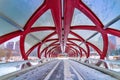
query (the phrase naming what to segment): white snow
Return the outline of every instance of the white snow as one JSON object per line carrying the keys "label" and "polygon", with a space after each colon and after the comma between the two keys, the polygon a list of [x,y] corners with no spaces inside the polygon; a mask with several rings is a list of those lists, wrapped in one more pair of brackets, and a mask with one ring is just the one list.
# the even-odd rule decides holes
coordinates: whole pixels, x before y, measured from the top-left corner
{"label": "white snow", "polygon": [[44,78],[50,70],[54,67],[57,62],[58,61],[54,61],[49,63],[48,63],[42,66],[36,68],[24,74],[20,75],[20,76],[15,78],[14,80],[43,80]]}
{"label": "white snow", "polygon": [[19,70],[18,68],[14,67],[3,67],[1,68],[0,69],[0,76],[13,72]]}
{"label": "white snow", "polygon": [[49,80],[49,79],[55,70],[58,66],[60,62],[55,65],[55,66],[49,73],[45,78],[44,80]]}
{"label": "white snow", "polygon": [[[88,67],[77,62],[70,60],[65,59],[63,60],[64,62],[64,80],[82,80],[81,76],[82,74],[82,78],[83,76],[85,80],[118,80],[108,75],[94,69]],[[39,79],[43,80],[43,77],[47,76],[49,71],[51,71],[51,69],[53,69],[51,73],[50,74],[51,76],[54,70],[55,64],[57,67],[56,63],[58,62],[57,60],[52,62],[51,62],[40,67],[35,68],[35,69],[28,72],[19,76],[20,77],[17,77],[13,80],[39,80]],[[14,67],[10,67],[11,66],[7,67],[1,67],[0,70],[0,76],[5,74],[13,72],[19,70],[19,68]]]}
{"label": "white snow", "polygon": [[74,76],[75,75],[71,73],[70,69],[70,65],[67,61],[69,60],[64,60],[64,80],[73,80],[72,76],[73,78]]}
{"label": "white snow", "polygon": [[74,61],[69,60],[69,61],[76,70],[80,72],[78,73],[81,73],[82,77],[83,75],[85,79],[88,80],[118,80],[108,75],[96,70],[86,66]]}

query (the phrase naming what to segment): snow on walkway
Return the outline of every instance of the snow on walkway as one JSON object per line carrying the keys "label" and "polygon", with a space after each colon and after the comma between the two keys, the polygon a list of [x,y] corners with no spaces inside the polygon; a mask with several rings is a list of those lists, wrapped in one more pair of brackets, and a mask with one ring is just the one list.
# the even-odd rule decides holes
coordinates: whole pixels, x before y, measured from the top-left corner
{"label": "snow on walkway", "polygon": [[[57,61],[52,61],[52,62],[50,62],[42,66],[38,67],[36,69],[34,69],[22,75],[21,75],[18,77],[14,79],[14,80],[44,80],[45,77],[46,77],[49,72],[52,70],[53,67],[56,65],[57,62],[58,62],[58,60]],[[12,80],[13,80],[13,79]]]}
{"label": "snow on walkway", "polygon": [[83,76],[85,80],[118,80],[108,75],[96,70],[86,66],[77,62],[70,60],[66,60],[60,61],[56,60],[56,61],[51,62],[32,70],[24,74],[19,76],[20,77],[18,77],[13,80],[44,80],[45,78],[49,73],[55,66],[58,62],[62,62],[58,65],[57,66],[50,78],[50,79],[47,80],[64,80],[62,79],[67,80],[83,80],[82,78]]}
{"label": "snow on walkway", "polygon": [[82,80],[80,79],[79,78],[78,76],[73,69],[72,67],[71,69],[71,65],[70,65],[68,60],[64,60],[64,80]]}
{"label": "snow on walkway", "polygon": [[78,71],[80,72],[78,73],[82,73],[81,74],[84,78],[86,80],[118,80],[108,75],[96,70],[86,66],[74,61],[70,60],[69,59],[70,64]]}

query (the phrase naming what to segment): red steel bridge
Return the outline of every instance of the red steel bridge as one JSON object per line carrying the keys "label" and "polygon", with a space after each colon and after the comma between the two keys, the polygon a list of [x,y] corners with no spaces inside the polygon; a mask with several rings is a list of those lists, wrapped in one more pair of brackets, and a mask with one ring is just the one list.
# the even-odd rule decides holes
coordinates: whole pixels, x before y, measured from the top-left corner
{"label": "red steel bridge", "polygon": [[[39,75],[39,79],[29,79],[15,78],[15,80],[71,80],[92,80],[94,79],[88,77],[88,79],[83,75],[88,73],[81,73],[80,72],[82,71],[82,67],[76,67],[77,65],[80,66],[86,67],[87,65],[86,71],[84,69],[84,72],[89,71],[92,75],[91,68],[95,68],[95,70],[104,73],[104,77],[107,73],[109,76],[102,78],[103,73],[102,75],[100,72],[101,77],[97,76],[94,80],[99,80],[98,78],[101,80],[118,80],[120,79],[119,72],[115,72],[111,70],[109,70],[111,67],[111,63],[113,68],[114,65],[120,66],[119,62],[119,58],[120,50],[119,52],[120,46],[120,1],[118,0],[82,0],[1,0],[0,3],[0,42],[1,46],[8,41],[12,39],[14,42],[14,38],[18,37],[19,47],[18,47],[20,51],[19,55],[25,60],[21,62],[23,62],[28,63],[27,66],[31,66],[29,58],[33,51],[36,50],[35,54],[38,59],[37,62],[41,62],[36,67],[39,65],[41,70],[43,69],[42,66],[43,66],[47,69],[40,72],[41,78]],[[21,69],[18,73],[12,73],[15,74],[11,76],[10,74],[0,77],[0,80],[5,80],[9,79],[14,80],[14,79],[10,77],[16,76],[16,74],[22,75]],[[64,72],[68,70],[68,73],[75,74],[76,77],[69,79],[63,77],[64,76],[66,77],[67,72]],[[35,68],[33,65],[31,70],[31,67],[23,69],[23,73],[28,73],[26,72],[37,68]],[[56,73],[60,74],[61,77],[57,78]],[[1,63],[0,66],[3,65],[8,64],[10,63]],[[46,71],[49,67],[45,65],[50,65],[50,70]],[[44,75],[43,72],[49,75]],[[65,60],[69,58],[71,60]],[[90,64],[95,64],[94,66]],[[63,62],[61,59],[63,59],[64,58]],[[92,74],[95,76],[95,73]],[[102,69],[100,65],[102,65]],[[112,78],[108,77],[112,76]],[[16,62],[12,62],[15,63],[16,65]],[[29,68],[29,70],[25,70],[28,69]],[[23,63],[22,64],[23,67]]]}

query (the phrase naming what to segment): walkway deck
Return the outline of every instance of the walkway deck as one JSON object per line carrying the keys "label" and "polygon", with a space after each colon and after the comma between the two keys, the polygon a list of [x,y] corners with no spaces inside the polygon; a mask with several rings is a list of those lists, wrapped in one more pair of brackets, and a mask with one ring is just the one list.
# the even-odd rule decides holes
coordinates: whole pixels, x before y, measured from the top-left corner
{"label": "walkway deck", "polygon": [[94,69],[88,67],[84,65],[74,61],[70,60],[55,60],[57,61],[53,61],[46,64],[40,67],[38,67],[35,69],[28,72],[17,77],[13,79],[10,80],[118,80],[108,75]]}

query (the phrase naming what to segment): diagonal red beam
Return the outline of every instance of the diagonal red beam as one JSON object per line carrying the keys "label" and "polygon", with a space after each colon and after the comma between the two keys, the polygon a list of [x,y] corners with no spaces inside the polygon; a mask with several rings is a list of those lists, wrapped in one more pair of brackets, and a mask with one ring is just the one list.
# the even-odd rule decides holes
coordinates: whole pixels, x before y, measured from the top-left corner
{"label": "diagonal red beam", "polygon": [[[90,46],[96,50],[100,56],[101,58],[102,54],[102,51],[93,44],[86,41],[86,44]],[[80,41],[82,40],[73,38],[68,38],[68,40],[74,40],[82,42]]]}
{"label": "diagonal red beam", "polygon": [[64,42],[63,40],[64,46],[64,50],[67,42],[68,35],[70,31],[70,28],[71,24],[74,11],[74,7],[75,5],[73,0],[64,0]]}
{"label": "diagonal red beam", "polygon": [[102,59],[104,59],[106,56],[108,48],[108,38],[107,33],[106,35],[103,31],[101,34],[102,34],[103,42],[103,52],[101,58]]}
{"label": "diagonal red beam", "polygon": [[[79,51],[75,48],[67,44],[67,47],[71,48],[72,52],[73,50],[75,56],[76,54],[78,58]],[[68,50],[69,51],[70,51],[70,49]],[[68,53],[69,53],[70,52],[68,52]]]}
{"label": "diagonal red beam", "polygon": [[[26,55],[29,56],[29,55],[32,51],[33,50],[38,46],[42,46],[42,45],[45,41],[57,33],[55,32],[52,33],[47,36],[40,42],[36,44],[32,47],[26,52]],[[21,47],[25,44],[21,44],[23,45],[20,47],[24,48],[25,47]],[[38,48],[38,50],[39,50],[39,49]]]}
{"label": "diagonal red beam", "polygon": [[54,41],[58,41],[58,38],[54,38],[52,39],[48,39],[44,42]]}
{"label": "diagonal red beam", "polygon": [[20,31],[16,31],[2,36],[0,36],[0,44],[4,43],[4,42],[9,40],[15,37],[19,36],[23,34],[22,31],[18,30]]}
{"label": "diagonal red beam", "polygon": [[[51,37],[57,33],[55,32],[52,33],[47,36],[47,37],[42,40],[42,44],[45,42],[47,41],[45,40],[47,40]],[[42,45],[40,45],[38,47],[38,57],[41,58],[40,49]]]}
{"label": "diagonal red beam", "polygon": [[74,57],[78,57],[79,51],[73,47],[72,46],[67,45],[67,48],[69,46],[70,48],[70,50],[68,50],[68,53],[70,53],[70,51],[74,51],[73,52]]}
{"label": "diagonal red beam", "polygon": [[46,57],[48,55],[50,58],[50,53],[52,53],[52,52],[55,48],[59,46],[60,45],[58,45],[54,47],[47,51]]}
{"label": "diagonal red beam", "polygon": [[[62,47],[63,49],[62,42],[62,11],[61,0],[49,0],[49,4],[52,14],[54,22],[56,27],[56,31],[58,35],[59,40],[61,48],[61,52],[63,50]],[[54,6],[53,4],[54,2]]]}
{"label": "diagonal red beam", "polygon": [[[83,50],[83,48],[78,45],[78,44],[75,43],[73,41],[71,41],[68,39],[68,42],[72,43],[73,44],[73,46],[75,46],[78,47],[80,51],[82,49]],[[84,50],[85,51],[86,57],[88,58],[90,53],[89,52],[88,53]],[[81,55],[82,53],[80,54]],[[90,50],[88,49],[88,50]],[[88,48],[88,47],[87,47]]]}
{"label": "diagonal red beam", "polygon": [[92,30],[99,31],[99,30],[96,26],[84,25],[80,25],[78,26],[79,25],[70,27],[71,30]]}
{"label": "diagonal red beam", "polygon": [[55,27],[48,27],[42,26],[44,27],[37,27],[31,28],[30,32],[43,31],[48,30],[52,30],[52,31],[56,29]]}
{"label": "diagonal red beam", "polygon": [[112,29],[113,28],[108,28],[106,29],[105,29],[104,33],[110,34],[113,35],[120,37],[120,30]]}
{"label": "diagonal red beam", "polygon": [[25,34],[29,32],[32,26],[39,17],[50,8],[48,7],[47,3],[47,0],[45,0],[43,4],[37,9],[29,19],[25,25],[24,29],[25,31],[24,30]]}
{"label": "diagonal red beam", "polygon": [[[54,42],[52,42],[51,44],[44,48],[44,49],[40,52],[42,56],[42,54],[45,50],[48,49],[49,47],[54,46],[56,42],[58,42],[58,41],[54,41]],[[45,55],[47,55],[45,54]],[[45,57],[46,57],[46,56]]]}
{"label": "diagonal red beam", "polygon": [[97,51],[97,52],[100,56],[101,58],[102,56],[102,51],[96,47],[96,46],[89,42],[86,42],[86,44],[87,44]]}
{"label": "diagonal red beam", "polygon": [[76,2],[76,3],[75,7],[79,9],[81,11],[88,17],[90,18],[88,19],[91,19],[94,24],[100,29],[102,29],[104,26],[103,25],[96,15],[81,1],[83,0],[75,0]]}
{"label": "diagonal red beam", "polygon": [[[80,39],[81,42],[85,42],[85,40],[77,34],[71,31],[70,32],[70,33]],[[99,54],[102,60],[102,55],[100,54],[102,54],[101,51],[102,50],[100,50],[95,46],[91,46],[97,51],[98,51]],[[106,50],[107,50],[105,46],[105,51],[102,52],[104,52],[103,55],[105,54]],[[107,46],[107,42],[108,41],[104,42]],[[86,44],[84,45],[88,44],[86,40]],[[74,39],[72,40],[76,40],[78,39]],[[104,36],[103,38],[105,38]],[[106,37],[106,34],[105,35]],[[72,38],[71,37],[71,39],[72,39]],[[90,45],[90,44],[89,43],[89,45]],[[92,43],[92,45],[93,45],[93,44]],[[87,47],[87,46],[86,45],[86,47]],[[106,56],[104,56],[104,57],[105,57]]]}
{"label": "diagonal red beam", "polygon": [[80,36],[74,32],[72,31],[70,31],[70,35],[71,33],[72,35],[77,37],[77,38],[81,40],[81,42],[85,42],[85,40]]}
{"label": "diagonal red beam", "polygon": [[21,35],[20,38],[20,49],[22,57],[24,60],[27,60],[28,58],[25,52],[25,48],[24,44],[26,35]]}

